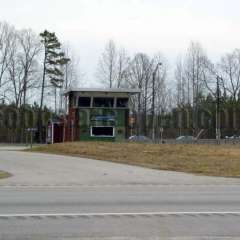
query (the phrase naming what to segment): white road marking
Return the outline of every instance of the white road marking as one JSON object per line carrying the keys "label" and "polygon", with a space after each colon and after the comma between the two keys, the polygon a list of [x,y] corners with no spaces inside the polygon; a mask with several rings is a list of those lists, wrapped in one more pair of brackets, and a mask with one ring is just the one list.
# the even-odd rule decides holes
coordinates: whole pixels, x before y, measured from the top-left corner
{"label": "white road marking", "polygon": [[125,212],[119,213],[55,213],[47,214],[43,213],[31,214],[0,214],[0,218],[17,218],[26,217],[24,218],[39,217],[102,217],[121,216],[195,216],[193,215],[200,216],[214,216],[212,215],[224,216],[229,215],[240,216],[240,212]]}
{"label": "white road marking", "polygon": [[84,184],[71,183],[67,184],[38,184],[34,185],[22,184],[12,184],[2,185],[0,183],[0,188],[11,189],[11,188],[16,189],[39,188],[71,188],[88,187],[92,188],[109,187],[159,187],[224,187],[228,186],[235,187],[240,187],[240,185],[238,184],[231,183],[223,184],[167,184],[169,183],[163,184],[114,184]]}

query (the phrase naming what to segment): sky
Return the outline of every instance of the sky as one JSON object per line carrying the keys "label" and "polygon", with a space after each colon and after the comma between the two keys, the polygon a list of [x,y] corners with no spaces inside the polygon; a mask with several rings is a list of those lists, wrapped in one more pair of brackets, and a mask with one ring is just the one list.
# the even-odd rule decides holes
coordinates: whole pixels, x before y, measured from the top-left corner
{"label": "sky", "polygon": [[97,86],[96,71],[97,63],[106,43],[109,39],[113,39],[119,47],[125,47],[131,55],[137,52],[145,52],[151,56],[160,51],[168,60],[172,69],[177,57],[184,54],[191,41],[199,41],[213,61],[217,61],[222,55],[236,48],[240,48],[240,34],[239,30],[240,16],[239,12],[240,6],[240,0],[0,0],[0,21],[6,21],[19,29],[24,28],[30,28],[38,33],[46,29],[50,31],[54,31],[62,42],[71,46],[76,54],[80,59],[80,63],[81,71],[84,72],[83,84],[89,86]]}

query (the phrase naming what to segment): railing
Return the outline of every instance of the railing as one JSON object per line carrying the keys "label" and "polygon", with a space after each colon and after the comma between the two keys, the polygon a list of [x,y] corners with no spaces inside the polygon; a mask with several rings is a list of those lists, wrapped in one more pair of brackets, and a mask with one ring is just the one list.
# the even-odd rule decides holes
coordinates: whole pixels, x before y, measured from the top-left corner
{"label": "railing", "polygon": [[[164,139],[163,142],[165,144],[188,144],[211,145],[217,145],[218,143],[219,142],[215,139],[206,139],[190,140],[186,140],[178,141],[174,139]],[[230,139],[231,138],[227,139],[221,139],[220,142],[221,145],[226,144],[232,145],[236,144],[240,144],[240,138]],[[161,142],[157,140],[156,140],[155,144],[160,144]]]}

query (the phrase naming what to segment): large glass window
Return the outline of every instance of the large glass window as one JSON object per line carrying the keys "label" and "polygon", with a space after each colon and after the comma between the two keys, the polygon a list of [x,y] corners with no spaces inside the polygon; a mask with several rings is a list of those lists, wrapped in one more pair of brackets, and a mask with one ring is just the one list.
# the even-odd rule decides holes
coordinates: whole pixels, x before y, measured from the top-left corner
{"label": "large glass window", "polygon": [[114,128],[112,127],[92,127],[91,130],[91,136],[98,137],[114,137]]}
{"label": "large glass window", "polygon": [[79,97],[78,102],[78,106],[81,107],[90,107],[91,103],[91,98],[89,97]]}
{"label": "large glass window", "polygon": [[97,107],[108,108],[113,108],[114,104],[114,98],[104,98],[96,97],[95,99],[94,97],[93,103],[93,107]]}
{"label": "large glass window", "polygon": [[128,106],[128,100],[129,102],[128,98],[118,98],[117,101],[117,107],[120,108],[127,108]]}

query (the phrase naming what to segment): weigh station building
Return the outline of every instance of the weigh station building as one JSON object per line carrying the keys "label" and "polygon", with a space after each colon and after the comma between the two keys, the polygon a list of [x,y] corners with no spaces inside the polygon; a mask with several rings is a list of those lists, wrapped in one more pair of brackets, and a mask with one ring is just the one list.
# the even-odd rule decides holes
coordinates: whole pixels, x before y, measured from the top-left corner
{"label": "weigh station building", "polygon": [[70,89],[64,92],[66,108],[66,112],[65,116],[57,120],[53,120],[49,121],[47,132],[47,143],[54,143],[68,141],[89,141],[93,140],[116,141],[120,141],[129,137],[129,114],[130,110],[129,105],[130,99],[132,95],[140,94],[140,90],[130,89],[89,89],[82,88],[78,89]]}

